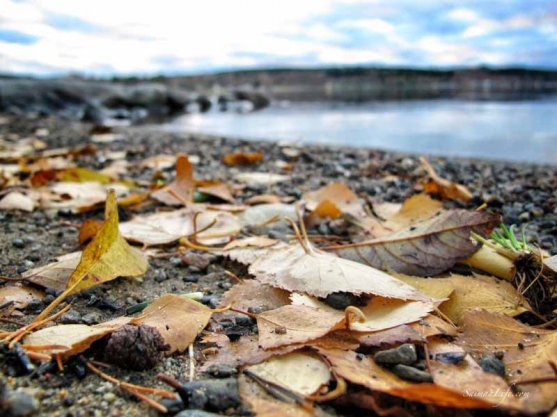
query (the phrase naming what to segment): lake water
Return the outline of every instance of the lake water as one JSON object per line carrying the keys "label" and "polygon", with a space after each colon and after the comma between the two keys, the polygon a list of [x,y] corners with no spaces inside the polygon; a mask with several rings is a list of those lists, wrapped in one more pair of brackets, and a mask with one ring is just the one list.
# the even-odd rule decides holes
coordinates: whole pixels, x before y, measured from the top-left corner
{"label": "lake water", "polygon": [[289,141],[297,143],[328,143],[435,155],[477,157],[482,158],[557,164],[557,97],[531,101],[502,101],[498,102],[480,101],[436,100],[367,103],[358,105],[346,104],[294,104],[287,106],[273,106],[259,112],[243,114],[215,112],[185,115],[166,125],[165,130],[198,133],[203,133],[252,139]]}

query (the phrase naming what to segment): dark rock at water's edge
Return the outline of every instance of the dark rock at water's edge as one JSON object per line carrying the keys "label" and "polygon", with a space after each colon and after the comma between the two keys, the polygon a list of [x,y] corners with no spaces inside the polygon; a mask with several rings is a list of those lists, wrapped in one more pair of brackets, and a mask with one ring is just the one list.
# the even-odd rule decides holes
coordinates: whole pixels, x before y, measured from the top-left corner
{"label": "dark rock at water's edge", "polygon": [[69,79],[40,79],[0,78],[0,112],[17,115],[33,114],[39,116],[51,115],[55,114],[69,119],[95,123],[101,125],[121,120],[133,123],[144,121],[160,121],[182,114],[192,112],[206,112],[218,106],[218,110],[223,111],[231,110],[250,111],[261,110],[269,105],[269,99],[260,93],[235,89],[218,96],[199,92],[166,83],[159,83],[144,81],[132,84],[106,81]]}

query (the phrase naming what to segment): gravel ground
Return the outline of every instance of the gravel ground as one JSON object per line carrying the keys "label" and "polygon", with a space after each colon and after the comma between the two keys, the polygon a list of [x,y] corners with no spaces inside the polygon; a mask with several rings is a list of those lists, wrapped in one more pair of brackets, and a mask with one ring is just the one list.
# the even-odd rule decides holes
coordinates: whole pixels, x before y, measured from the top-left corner
{"label": "gravel ground", "polygon": [[[440,175],[468,186],[475,195],[468,207],[476,207],[484,201],[503,214],[507,224],[526,225],[527,238],[553,254],[557,249],[557,167],[549,166],[431,157],[430,161]],[[299,148],[302,154],[293,162],[292,181],[271,186],[247,186],[240,198],[266,193],[298,198],[306,191],[316,189],[334,180],[344,179],[357,194],[383,201],[400,202],[415,192],[415,184],[424,175],[419,169],[418,156],[356,148],[311,145]],[[91,375],[84,375],[82,365],[76,361],[67,364],[64,372],[49,371],[29,376],[19,376],[13,359],[0,347],[0,380],[27,399],[31,408],[38,408],[34,415],[49,416],[134,416],[157,415],[155,411],[120,392],[111,384]],[[229,181],[234,173],[253,170],[282,173],[275,161],[289,159],[282,153],[285,145],[197,135],[164,133],[152,126],[119,129],[126,140],[96,145],[101,149],[126,150],[128,159],[138,161],[148,156],[181,152],[200,156],[200,162],[195,168],[196,178]],[[216,305],[219,296],[234,283],[224,272],[224,265],[218,260],[205,268],[190,266],[176,258],[151,260],[149,270],[142,281],[118,279],[77,296],[68,321],[94,323],[120,315],[126,307],[168,292],[205,292],[207,304]],[[86,217],[102,218],[102,211],[80,215],[69,215],[63,212],[51,214],[37,211],[31,214],[0,212],[0,275],[13,277],[30,268],[48,263],[55,257],[78,249],[77,228]],[[91,126],[54,119],[29,119],[19,118],[0,125],[0,135],[15,134],[26,138],[40,127],[48,129],[50,134],[44,139],[50,147],[77,146],[87,143]],[[136,372],[110,369],[113,374],[132,382],[153,386],[163,386],[153,378],[160,371],[179,378],[187,375],[189,361],[183,354],[163,359],[152,371]],[[228,168],[221,163],[222,155],[234,151],[264,151],[266,160],[255,168]],[[22,321],[29,320],[53,298],[50,294],[44,302],[29,306]],[[94,155],[82,159],[83,166],[99,170],[105,163]],[[134,178],[150,179],[150,172],[134,173]],[[41,405],[35,404],[24,393],[31,394]],[[130,214],[123,211],[123,220]],[[168,171],[168,180],[174,174]]]}

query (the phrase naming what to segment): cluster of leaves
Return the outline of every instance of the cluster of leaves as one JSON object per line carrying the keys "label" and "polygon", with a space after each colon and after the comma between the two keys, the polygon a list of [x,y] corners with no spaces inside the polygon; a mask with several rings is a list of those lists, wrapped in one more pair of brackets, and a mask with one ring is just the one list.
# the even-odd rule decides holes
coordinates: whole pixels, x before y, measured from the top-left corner
{"label": "cluster of leaves", "polygon": [[[40,166],[27,170],[26,177],[6,175],[4,198],[0,202],[1,209],[69,208],[85,212],[105,201],[105,221],[85,221],[80,234],[80,243],[89,242],[82,251],[64,255],[55,262],[24,273],[25,283],[0,287],[0,300],[12,307],[0,313],[7,316],[41,295],[36,286],[62,292],[45,310],[28,325],[0,334],[11,348],[21,341],[23,350],[34,360],[60,362],[89,350],[93,343],[127,327],[143,325],[156,329],[168,354],[187,350],[201,333],[200,346],[217,348],[203,367],[226,364],[241,367],[240,394],[257,416],[328,415],[320,404],[347,404],[384,413],[383,403],[419,410],[419,404],[466,409],[488,409],[496,406],[508,412],[540,413],[550,411],[555,404],[557,349],[557,331],[527,326],[512,318],[533,310],[505,273],[496,273],[497,252],[479,255],[484,248],[471,236],[488,237],[513,250],[526,250],[526,241],[518,242],[512,228],[493,233],[501,217],[483,210],[445,209],[442,202],[420,193],[399,204],[367,203],[340,181],[306,193],[296,205],[269,193],[238,202],[236,193],[247,181],[270,185],[290,178],[286,175],[247,171],[235,177],[234,184],[194,179],[193,159],[181,154],[176,159],[176,177],[168,185],[144,184],[120,179],[122,166],[129,167],[127,160],[117,159],[107,175],[75,166],[54,168],[53,157],[42,153]],[[97,325],[48,325],[67,310],[68,306],[51,315],[73,293],[123,277],[140,277],[148,270],[148,257],[168,251],[208,251],[247,266],[248,275],[223,295],[219,309],[214,311],[190,298],[174,294],[160,295],[135,317],[123,316]],[[375,359],[376,352],[411,342],[423,353],[427,382],[410,381]],[[440,177],[425,160],[427,177],[422,190],[446,198],[470,201],[470,190]],[[237,339],[228,337],[223,321],[236,321],[239,314],[255,318],[257,331],[249,330]],[[259,153],[226,155],[223,162],[228,165],[253,165],[265,157]],[[141,394],[169,395],[165,392],[118,383],[121,387],[164,412],[164,407]],[[480,364],[484,355],[502,355],[505,374],[488,373]],[[119,204],[142,209],[142,214],[119,224],[117,188],[122,186]],[[269,238],[268,227],[279,222],[294,232],[290,242]],[[322,223],[334,224],[345,232],[339,237],[315,235]],[[485,272],[458,275],[453,269],[458,262],[472,264]],[[146,168],[175,161],[159,155],[141,163]],[[166,206],[164,211],[144,213],[148,207]],[[204,330],[211,321],[211,331]]]}

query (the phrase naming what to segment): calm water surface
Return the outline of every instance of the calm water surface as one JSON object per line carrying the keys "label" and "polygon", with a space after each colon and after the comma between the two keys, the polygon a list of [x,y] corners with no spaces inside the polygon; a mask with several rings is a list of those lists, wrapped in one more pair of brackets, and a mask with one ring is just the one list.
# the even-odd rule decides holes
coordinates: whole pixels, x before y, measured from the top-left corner
{"label": "calm water surface", "polygon": [[293,104],[289,106],[275,106],[259,112],[245,114],[212,112],[204,114],[185,115],[166,125],[165,130],[212,134],[252,139],[290,141],[300,143],[327,143],[438,155],[476,157],[482,158],[557,164],[557,97],[533,101],[497,102],[480,102],[449,100],[439,100],[372,103],[357,105]]}

